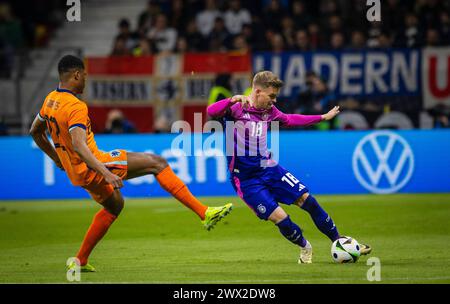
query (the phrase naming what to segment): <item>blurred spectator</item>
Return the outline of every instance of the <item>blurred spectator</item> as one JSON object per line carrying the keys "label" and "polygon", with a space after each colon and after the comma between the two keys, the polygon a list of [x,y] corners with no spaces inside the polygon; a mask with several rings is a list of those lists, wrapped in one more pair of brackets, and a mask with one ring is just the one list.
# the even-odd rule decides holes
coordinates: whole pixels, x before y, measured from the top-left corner
{"label": "blurred spectator", "polygon": [[296,0],[292,2],[292,7],[291,11],[292,13],[292,17],[295,23],[296,29],[307,29],[307,28],[312,21],[313,21],[310,15],[308,15],[307,11],[306,13],[305,6],[303,2],[304,1]]}
{"label": "blurred spectator", "polygon": [[399,31],[396,41],[396,45],[402,47],[417,47],[421,45],[421,39],[422,34],[417,16],[414,13],[410,12],[405,15],[404,19],[404,23],[403,27]]}
{"label": "blurred spectator", "polygon": [[[328,19],[328,31],[327,29],[329,45],[334,49],[340,49],[344,47],[345,36],[345,32],[343,31],[342,20],[340,16],[335,15],[331,15]],[[343,38],[342,41],[340,39],[339,42],[343,43],[338,45],[336,44],[334,48],[333,45],[333,40],[339,39]],[[334,34],[339,34],[337,35]],[[338,38],[335,37],[340,37]]]}
{"label": "blurred spectator", "polygon": [[432,109],[428,110],[428,113],[433,117],[434,121],[434,127],[437,128],[450,128],[449,117],[450,119],[450,107],[446,106],[443,104],[439,104],[432,108]]}
{"label": "blurred spectator", "polygon": [[186,9],[184,4],[184,0],[174,0],[172,1],[171,2],[171,8],[169,16],[169,21],[170,27],[172,27],[177,30],[178,33],[183,32],[188,22],[190,17],[187,13],[187,9]]}
{"label": "blurred spectator", "polygon": [[450,23],[449,12],[447,11],[442,11],[440,14],[440,20],[441,24],[440,29],[440,35],[443,42],[447,42],[444,44],[446,44],[450,43]]}
{"label": "blurred spectator", "polygon": [[120,36],[115,39],[113,47],[111,54],[111,56],[127,56],[131,55],[131,53],[130,49],[127,48],[126,43],[126,39]]}
{"label": "blurred spectator", "polygon": [[271,0],[267,6],[264,10],[264,17],[263,15],[264,22],[267,28],[269,28],[273,29],[277,31],[281,31],[281,26],[280,22],[282,19],[286,14],[278,0]]}
{"label": "blurred spectator", "polygon": [[250,49],[254,49],[257,50],[261,48],[260,42],[257,37],[254,33],[253,26],[250,24],[244,24],[243,26],[241,35],[243,36],[249,46]]}
{"label": "blurred spectator", "polygon": [[12,13],[10,5],[7,3],[0,3],[0,78],[10,78],[12,75],[14,64],[14,56],[15,52],[19,52],[23,49],[25,45],[24,34],[22,28],[21,23]]}
{"label": "blurred spectator", "polygon": [[206,0],[206,5],[205,9],[197,14],[196,19],[196,23],[197,27],[200,31],[203,36],[206,37],[210,34],[214,26],[215,21],[217,17],[221,17],[221,13],[217,8],[216,0]]}
{"label": "blurred spectator", "polygon": [[166,53],[174,50],[176,46],[177,36],[177,31],[173,28],[167,26],[167,19],[165,15],[161,14],[156,17],[156,22],[154,27],[150,29],[147,36],[153,43],[157,52],[162,52]]}
{"label": "blurred spectator", "polygon": [[397,34],[396,31],[401,28],[403,21],[400,17],[405,15],[405,8],[400,5],[400,0],[388,0],[381,5],[381,14],[383,23],[383,27],[392,31],[392,34]]}
{"label": "blurred spectator", "polygon": [[14,49],[21,49],[24,45],[24,38],[21,24],[20,20],[16,19],[12,14],[10,5],[7,3],[0,3],[0,38],[5,44],[9,45]]}
{"label": "blurred spectator", "polygon": [[179,54],[183,54],[188,52],[189,51],[189,47],[187,41],[185,37],[179,37],[177,41],[175,52],[175,53]]}
{"label": "blurred spectator", "polygon": [[205,51],[206,47],[205,46],[205,39],[202,35],[198,30],[198,28],[194,19],[192,19],[188,22],[184,35],[188,44],[188,47],[189,51],[194,52],[198,52]]}
{"label": "blurred spectator", "polygon": [[371,48],[375,48],[378,47],[379,41],[379,36],[381,35],[382,31],[382,22],[376,21],[372,21],[374,22],[370,22],[370,26],[367,33],[367,46]]}
{"label": "blurred spectator", "polygon": [[231,86],[231,75],[229,74],[218,74],[215,79],[215,81],[214,85],[211,89],[209,95],[208,101],[208,105],[210,105],[218,101],[223,99],[232,97]]}
{"label": "blurred spectator", "polygon": [[330,0],[326,1],[320,1],[319,9],[320,13],[320,19],[318,20],[323,20],[323,21],[328,23],[326,24],[322,24],[322,28],[330,27],[330,24],[334,22],[329,19],[334,16],[340,16],[341,14],[338,8],[337,2],[334,0]]}
{"label": "blurred spectator", "polygon": [[294,22],[292,18],[288,16],[284,16],[281,21],[281,33],[284,40],[285,41],[287,50],[290,50],[294,48],[295,42],[295,26]]}
{"label": "blurred spectator", "polygon": [[248,44],[243,35],[238,35],[234,38],[233,43],[233,52],[234,54],[243,55],[247,54],[250,52],[250,48]]}
{"label": "blurred spectator", "polygon": [[280,34],[274,34],[271,38],[271,42],[270,40],[271,46],[271,51],[276,54],[279,53],[283,52],[285,49],[285,44],[283,38]]}
{"label": "blurred spectator", "polygon": [[311,50],[309,41],[309,37],[307,31],[303,30],[298,30],[295,35],[295,44],[294,49],[297,51],[303,52]]}
{"label": "blurred spectator", "polygon": [[392,47],[392,39],[389,33],[384,31],[378,36],[378,40],[377,47],[382,49],[384,48],[388,48]]}
{"label": "blurred spectator", "polygon": [[124,18],[120,20],[118,25],[119,31],[118,36],[117,34],[116,39],[120,37],[120,38],[124,39],[125,43],[125,47],[130,50],[134,48],[137,42],[138,38],[139,38],[137,33],[135,33],[131,32],[130,28],[130,24],[128,20],[129,19]]}
{"label": "blurred spectator", "polygon": [[[155,31],[158,16],[162,13],[169,17],[169,22],[163,28],[174,28],[176,34],[166,34],[153,41],[158,52],[164,43],[171,46],[163,47],[166,51],[174,51],[178,36],[184,36],[188,45],[188,50],[193,52],[212,51],[224,51],[235,49],[235,36],[243,35],[247,45],[253,51],[266,51],[275,48],[278,52],[292,50],[302,51],[332,48],[358,50],[364,48],[383,48],[388,46],[401,47],[419,47],[423,45],[450,45],[449,0],[418,0],[414,1],[398,0],[386,0],[381,6],[383,18],[381,22],[368,22],[364,17],[368,11],[365,1],[355,0],[319,0],[315,1],[295,0],[262,0],[256,5],[252,0],[173,0],[150,0],[146,9],[139,17],[140,34]],[[283,42],[278,44],[278,38],[272,39],[275,34],[281,35]],[[437,43],[435,35],[430,29],[437,29],[439,38]],[[196,31],[192,25],[192,19],[196,24]],[[236,40],[242,44],[241,37]]]}
{"label": "blurred spectator", "polygon": [[444,10],[444,8],[442,4],[443,1],[439,0],[425,0],[424,6],[423,4],[419,9],[419,18],[421,26],[425,28],[437,28],[440,26],[439,21],[440,17],[439,19],[440,12]]}
{"label": "blurred spectator", "polygon": [[11,76],[13,66],[14,56],[14,51],[12,47],[8,44],[5,41],[5,40],[0,37],[0,78],[10,78]]}
{"label": "blurred spectator", "polygon": [[105,124],[105,128],[104,133],[111,134],[119,134],[132,133],[136,133],[136,129],[134,125],[129,121],[125,118],[124,114],[119,110],[115,109],[113,110],[112,110],[108,113],[107,120]]}
{"label": "blurred spectator", "polygon": [[251,24],[251,15],[247,9],[241,7],[241,3],[240,0],[230,0],[229,3],[229,9],[225,12],[224,16],[225,24],[227,29],[230,34],[235,35],[240,33],[244,24]]}
{"label": "blurred spectator", "polygon": [[438,30],[434,29],[428,29],[426,33],[426,38],[425,45],[428,46],[439,46],[440,44],[440,38]]}
{"label": "blurred spectator", "polygon": [[147,6],[146,10],[141,13],[138,18],[138,27],[140,31],[145,34],[154,24],[155,23],[154,21],[156,18],[161,12],[160,6],[157,0],[149,0],[147,4]]}
{"label": "blurred spectator", "polygon": [[167,133],[171,132],[171,125],[169,121],[169,120],[165,114],[161,114],[163,115],[158,115],[158,117],[155,122],[154,127],[154,133]]}
{"label": "blurred spectator", "polygon": [[358,30],[356,30],[352,32],[351,36],[351,40],[350,49],[355,50],[359,50],[365,47],[366,45],[366,40],[363,32]]}
{"label": "blurred spectator", "polygon": [[4,117],[0,116],[0,136],[4,136],[8,135],[8,127],[6,123],[4,121]]}
{"label": "blurred spectator", "polygon": [[336,102],[334,94],[330,92],[326,83],[321,77],[314,72],[308,72],[306,76],[306,89],[298,95],[298,103],[293,112],[299,113],[310,114],[317,114],[325,112],[330,108],[335,105]]}
{"label": "blurred spectator", "polygon": [[133,56],[139,57],[140,56],[145,56],[152,55],[152,49],[149,41],[145,38],[141,38],[139,41],[138,45],[134,48],[132,52]]}
{"label": "blurred spectator", "polygon": [[214,26],[207,39],[210,52],[211,51],[225,51],[229,48],[230,38],[231,38],[229,33],[225,26],[225,22],[223,18],[221,17],[217,17],[214,23]]}
{"label": "blurred spectator", "polygon": [[342,18],[339,16],[337,15],[333,15],[329,17],[328,22],[328,29],[331,34],[337,32],[343,32]]}
{"label": "blurred spectator", "polygon": [[323,44],[323,41],[321,41],[319,30],[319,25],[316,23],[312,23],[308,25],[308,33],[309,37],[310,45],[312,49],[316,49],[320,48]]}
{"label": "blurred spectator", "polygon": [[331,35],[330,40],[330,49],[335,50],[342,50],[345,46],[345,38],[342,32],[335,32]]}

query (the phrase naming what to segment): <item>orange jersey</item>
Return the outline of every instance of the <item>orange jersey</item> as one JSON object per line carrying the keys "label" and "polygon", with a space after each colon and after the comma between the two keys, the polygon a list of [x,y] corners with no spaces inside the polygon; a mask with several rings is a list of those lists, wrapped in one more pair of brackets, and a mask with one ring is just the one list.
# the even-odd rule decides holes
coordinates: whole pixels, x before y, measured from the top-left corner
{"label": "orange jersey", "polygon": [[58,89],[48,94],[39,113],[39,118],[42,122],[45,120],[59,158],[67,174],[73,185],[78,186],[82,186],[88,184],[95,176],[93,171],[88,168],[86,164],[74,150],[70,133],[71,129],[79,127],[86,131],[87,139],[87,144],[90,150],[96,158],[99,158],[102,152],[100,152],[95,141],[93,132],[91,130],[91,124],[88,115],[88,110],[87,105],[76,97],[70,90]]}

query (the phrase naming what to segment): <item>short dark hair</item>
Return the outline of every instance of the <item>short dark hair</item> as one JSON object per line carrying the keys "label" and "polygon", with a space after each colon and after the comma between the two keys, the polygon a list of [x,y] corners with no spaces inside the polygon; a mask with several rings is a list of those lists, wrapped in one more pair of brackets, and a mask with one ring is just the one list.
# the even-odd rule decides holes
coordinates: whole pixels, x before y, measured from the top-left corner
{"label": "short dark hair", "polygon": [[130,24],[128,20],[129,19],[123,18],[119,21],[119,28],[123,28],[124,27],[129,28],[130,26]]}
{"label": "short dark hair", "polygon": [[58,71],[60,75],[61,75],[68,72],[73,69],[85,69],[83,61],[79,58],[75,56],[71,55],[67,55],[63,57],[59,60],[58,67]]}

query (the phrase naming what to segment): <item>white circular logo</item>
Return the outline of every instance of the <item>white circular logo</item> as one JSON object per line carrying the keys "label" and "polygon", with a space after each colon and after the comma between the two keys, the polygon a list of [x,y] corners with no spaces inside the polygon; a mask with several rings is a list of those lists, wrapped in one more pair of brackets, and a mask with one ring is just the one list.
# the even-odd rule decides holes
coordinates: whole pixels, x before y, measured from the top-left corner
{"label": "white circular logo", "polygon": [[382,194],[395,193],[407,184],[411,177],[414,170],[414,156],[411,148],[406,140],[397,134],[389,131],[378,131],[367,135],[358,143],[353,154],[352,165],[354,173],[359,183],[365,188],[373,193]]}
{"label": "white circular logo", "polygon": [[258,211],[262,214],[264,214],[266,211],[266,207],[264,205],[260,204],[257,206]]}

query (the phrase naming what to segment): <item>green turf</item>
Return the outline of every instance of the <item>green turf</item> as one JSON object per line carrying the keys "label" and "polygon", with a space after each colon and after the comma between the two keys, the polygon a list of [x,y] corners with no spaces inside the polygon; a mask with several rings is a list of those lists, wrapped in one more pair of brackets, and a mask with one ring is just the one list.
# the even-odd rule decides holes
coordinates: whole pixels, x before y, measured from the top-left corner
{"label": "green turf", "polygon": [[[90,261],[97,269],[98,273],[82,274],[81,282],[197,283],[367,283],[366,274],[370,267],[366,265],[367,257],[363,257],[355,264],[333,264],[330,255],[330,242],[315,227],[308,214],[293,206],[285,207],[293,220],[301,226],[314,247],[314,263],[310,265],[297,265],[299,249],[284,239],[271,223],[260,221],[245,204],[235,197],[223,198],[204,198],[204,202],[212,206],[232,201],[236,205],[232,213],[211,232],[205,231],[194,214],[173,199],[154,199],[128,200],[122,214],[93,253]],[[332,216],[342,234],[353,236],[359,241],[371,244],[374,248],[371,256],[380,258],[381,264],[381,283],[450,283],[450,194],[432,194],[428,195],[348,196],[318,196],[319,201]],[[87,228],[99,207],[90,201],[68,201],[25,202],[0,202],[0,283],[67,282],[65,268],[66,259],[76,253]]]}

